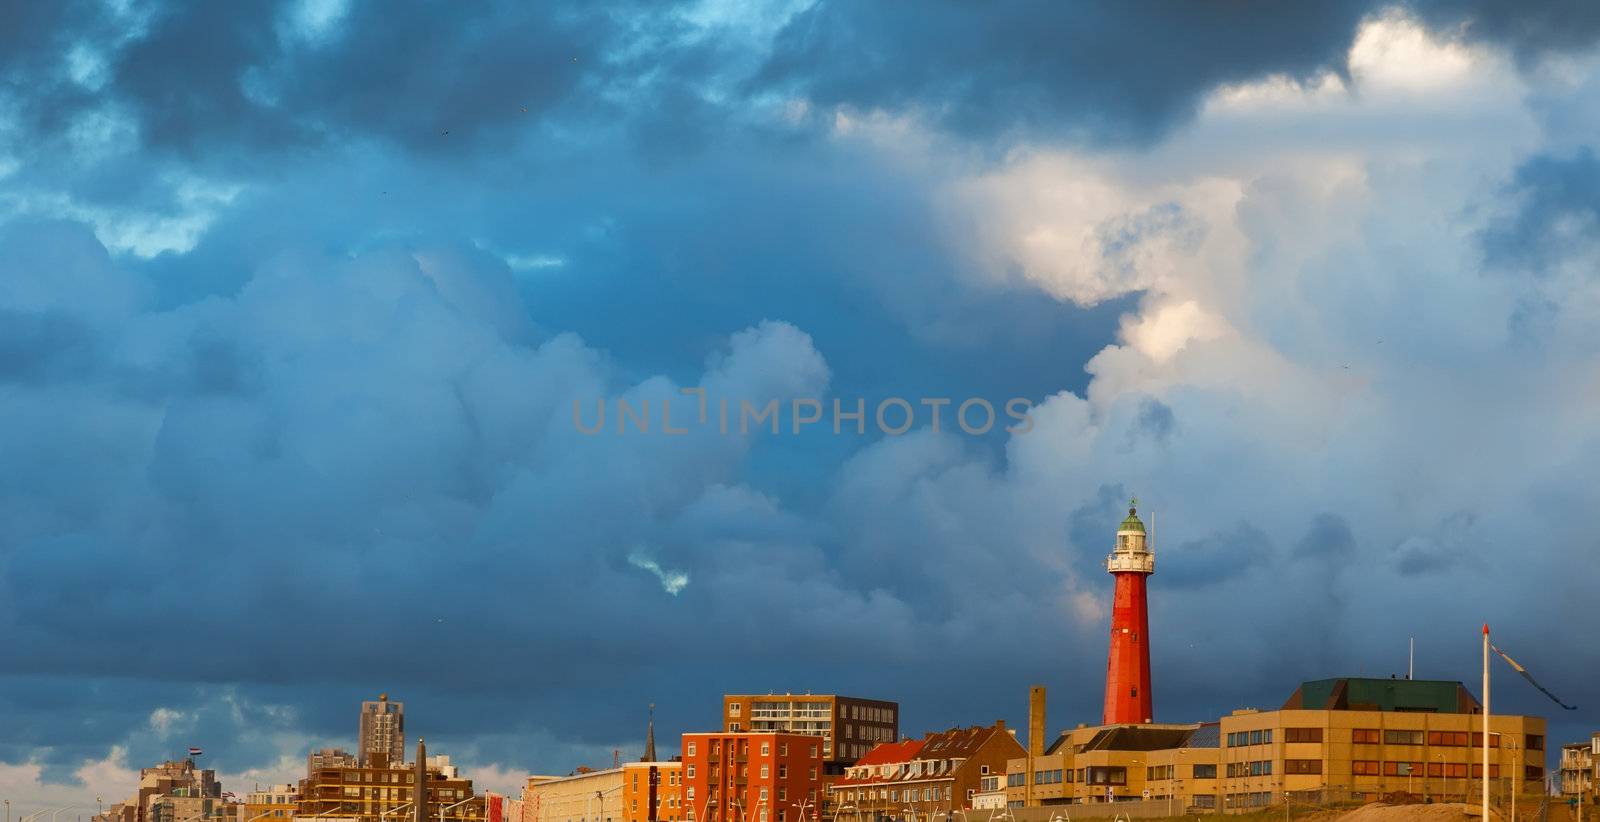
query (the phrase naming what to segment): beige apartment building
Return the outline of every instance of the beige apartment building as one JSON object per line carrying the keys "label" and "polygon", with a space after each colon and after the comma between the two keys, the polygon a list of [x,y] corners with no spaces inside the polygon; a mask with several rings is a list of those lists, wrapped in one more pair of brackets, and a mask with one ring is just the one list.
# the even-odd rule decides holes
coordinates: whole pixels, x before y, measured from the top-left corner
{"label": "beige apartment building", "polygon": [[[1435,801],[1467,801],[1479,795],[1481,780],[1481,706],[1460,682],[1343,678],[1304,682],[1277,711],[1238,710],[1214,723],[1191,725],[1132,725],[1080,728],[1061,734],[1042,756],[1013,759],[1007,766],[1008,805],[1018,806],[1165,799],[1178,809],[1233,811],[1281,803],[1288,792],[1307,802],[1340,799],[1373,800],[1402,791]],[[1543,718],[1509,715],[1490,717],[1490,789],[1496,802],[1509,802],[1512,793],[1536,806],[1544,782],[1545,724]],[[1032,801],[1028,801],[1028,776],[1033,776]]]}
{"label": "beige apartment building", "polygon": [[245,820],[268,818],[275,819],[287,819],[297,815],[299,796],[297,784],[287,783],[247,792],[243,812]]}
{"label": "beige apartment building", "polygon": [[729,694],[724,696],[724,732],[752,731],[800,733],[822,737],[826,774],[837,775],[878,743],[898,741],[899,710],[896,702],[835,695],[791,694]]}
{"label": "beige apartment building", "polygon": [[1586,803],[1593,803],[1600,795],[1595,789],[1600,783],[1600,730],[1591,735],[1591,740],[1584,742],[1562,745],[1559,775],[1559,788],[1562,796],[1572,798],[1582,795]]}

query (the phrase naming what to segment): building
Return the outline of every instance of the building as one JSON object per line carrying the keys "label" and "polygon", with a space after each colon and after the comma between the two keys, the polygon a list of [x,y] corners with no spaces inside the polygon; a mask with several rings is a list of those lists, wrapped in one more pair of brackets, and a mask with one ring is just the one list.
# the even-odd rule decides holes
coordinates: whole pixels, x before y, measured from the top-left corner
{"label": "building", "polygon": [[1581,794],[1587,802],[1594,802],[1600,795],[1595,789],[1600,783],[1600,731],[1596,731],[1588,742],[1566,744],[1562,746],[1559,777],[1561,795],[1574,799]]}
{"label": "building", "polygon": [[684,819],[690,822],[813,822],[821,818],[824,740],[814,733],[763,732],[688,733],[682,736],[682,750]]}
{"label": "building", "polygon": [[308,774],[299,784],[298,816],[316,816],[324,822],[405,822],[415,815],[419,771],[425,776],[424,797],[428,822],[480,822],[484,815],[484,797],[475,795],[471,779],[461,777],[446,757],[427,757],[420,739],[417,760],[409,765],[403,762],[389,762],[387,752],[375,753],[368,766],[352,765],[336,750],[329,756],[308,756]]}
{"label": "building", "polygon": [[1153,711],[1146,581],[1154,569],[1154,559],[1147,542],[1145,526],[1138,517],[1135,500],[1130,503],[1128,515],[1119,527],[1113,552],[1106,559],[1106,568],[1115,580],[1102,725],[1153,722]]}
{"label": "building", "polygon": [[265,791],[259,788],[246,794],[246,798],[242,812],[245,820],[268,818],[287,818],[295,816],[298,810],[299,794],[297,784],[282,784],[268,787]]}
{"label": "building", "polygon": [[880,744],[866,754],[832,785],[832,810],[878,820],[921,818],[929,814],[950,815],[958,811],[974,809],[978,793],[996,790],[1009,761],[1025,756],[1026,752],[1001,720],[992,725],[951,729],[926,735],[923,739]]}
{"label": "building", "polygon": [[230,813],[214,770],[198,768],[192,758],[179,761],[166,761],[154,767],[140,769],[139,785],[135,793],[127,799],[106,808],[99,816],[103,822],[170,822],[194,817],[198,819],[223,819]]}
{"label": "building", "polygon": [[1170,803],[1175,813],[1187,809],[1214,809],[1219,757],[1219,723],[1081,726],[1061,734],[1040,755],[1009,760],[1006,767],[1008,805],[1015,807],[1098,803],[1150,799]]}
{"label": "building", "polygon": [[[1214,723],[1194,725],[1125,725],[1079,728],[1062,734],[1041,758],[1014,758],[1007,766],[1009,804],[1030,804],[1026,770],[1034,779],[1031,804],[1042,805],[1151,799],[1190,809],[1240,810],[1281,802],[1286,791],[1310,802],[1342,800],[1368,801],[1403,792],[1431,801],[1476,801],[1481,785],[1481,706],[1461,682],[1343,678],[1303,682],[1277,711],[1238,710]],[[1544,779],[1545,721],[1539,717],[1496,715],[1490,717],[1490,794],[1498,801],[1539,801]]]}
{"label": "building", "polygon": [[622,817],[624,781],[623,769],[619,767],[602,770],[583,769],[567,777],[533,776],[527,780],[523,796],[524,806],[531,822],[619,822]]}
{"label": "building", "polygon": [[651,704],[643,758],[605,770],[580,769],[567,777],[529,776],[524,790],[522,804],[527,822],[679,822],[687,817],[684,799],[684,770],[680,760],[657,761],[652,705]]}
{"label": "building", "polygon": [[[390,701],[385,692],[375,701],[363,701],[361,707],[358,740],[358,765],[385,767],[390,763],[399,763],[405,761],[404,718],[404,703]],[[381,761],[375,757],[382,757]]]}
{"label": "building", "polygon": [[826,773],[838,774],[878,743],[898,741],[899,711],[895,702],[834,695],[790,694],[730,694],[724,696],[724,732],[773,731],[809,734],[823,738],[822,750]]}
{"label": "building", "polygon": [[683,787],[683,767],[680,761],[641,761],[622,765],[622,822],[680,822],[684,814],[682,801]]}
{"label": "building", "polygon": [[360,767],[358,757],[342,749],[336,748],[325,748],[309,752],[307,759],[307,773],[323,768],[354,767]]}

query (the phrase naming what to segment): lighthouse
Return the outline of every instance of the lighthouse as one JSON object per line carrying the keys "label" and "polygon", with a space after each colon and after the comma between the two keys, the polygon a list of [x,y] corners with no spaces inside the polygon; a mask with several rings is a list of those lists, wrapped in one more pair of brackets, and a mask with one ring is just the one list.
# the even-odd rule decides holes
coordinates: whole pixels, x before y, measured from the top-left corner
{"label": "lighthouse", "polygon": [[1107,558],[1106,567],[1115,580],[1104,702],[1103,725],[1153,722],[1146,581],[1154,569],[1154,558],[1147,541],[1146,528],[1137,515],[1137,499],[1130,503],[1128,515],[1118,528],[1114,550]]}

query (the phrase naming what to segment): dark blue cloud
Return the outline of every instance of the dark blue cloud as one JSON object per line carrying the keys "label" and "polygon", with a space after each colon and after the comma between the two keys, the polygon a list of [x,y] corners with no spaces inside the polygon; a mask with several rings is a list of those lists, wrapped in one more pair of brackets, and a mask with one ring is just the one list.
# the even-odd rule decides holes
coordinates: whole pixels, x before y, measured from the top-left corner
{"label": "dark blue cloud", "polygon": [[1600,160],[1590,147],[1582,147],[1568,156],[1538,155],[1527,160],[1518,168],[1507,192],[1515,206],[1510,216],[1488,227],[1480,237],[1488,263],[1497,267],[1543,274],[1554,264],[1568,258],[1576,251],[1593,245],[1595,233],[1600,226]]}

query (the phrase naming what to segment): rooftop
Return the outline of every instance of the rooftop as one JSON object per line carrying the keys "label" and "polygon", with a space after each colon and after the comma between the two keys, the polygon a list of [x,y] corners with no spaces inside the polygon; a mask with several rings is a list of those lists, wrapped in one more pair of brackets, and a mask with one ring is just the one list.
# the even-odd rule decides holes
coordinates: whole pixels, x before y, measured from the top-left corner
{"label": "rooftop", "polygon": [[1283,705],[1283,709],[1357,710],[1377,711],[1474,714],[1481,710],[1481,705],[1460,681],[1362,678],[1344,677],[1303,682]]}

